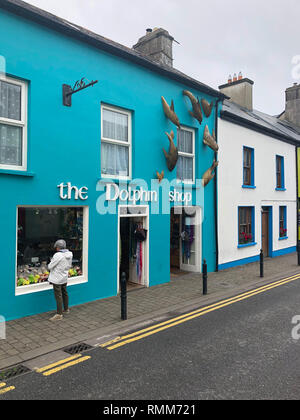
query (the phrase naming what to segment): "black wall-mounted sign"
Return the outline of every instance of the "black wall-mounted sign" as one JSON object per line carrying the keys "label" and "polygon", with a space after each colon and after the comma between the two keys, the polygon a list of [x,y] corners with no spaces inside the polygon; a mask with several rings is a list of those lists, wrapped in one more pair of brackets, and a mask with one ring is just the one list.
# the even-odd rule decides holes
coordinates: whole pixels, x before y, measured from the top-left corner
{"label": "black wall-mounted sign", "polygon": [[84,77],[82,79],[77,81],[74,86],[73,88],[69,85],[64,84],[63,87],[63,105],[69,107],[73,106],[72,105],[72,95],[83,90],[87,88],[95,85],[99,81],[86,82]]}

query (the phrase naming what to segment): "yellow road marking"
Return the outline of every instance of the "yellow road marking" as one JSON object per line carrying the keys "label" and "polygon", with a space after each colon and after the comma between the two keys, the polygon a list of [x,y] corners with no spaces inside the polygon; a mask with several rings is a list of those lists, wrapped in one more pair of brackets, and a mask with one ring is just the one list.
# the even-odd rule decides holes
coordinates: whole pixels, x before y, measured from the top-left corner
{"label": "yellow road marking", "polygon": [[204,315],[211,312],[233,304],[272,289],[297,280],[300,279],[300,274],[279,281],[248,292],[235,297],[230,299],[228,299],[190,313],[170,320],[160,324],[153,326],[141,331],[132,334],[127,336],[121,337],[118,343],[112,346],[107,347],[109,351],[120,347],[128,344],[142,339],[149,336],[181,324]]}
{"label": "yellow road marking", "polygon": [[53,368],[63,364],[67,362],[71,361],[82,356],[81,354],[77,354],[77,355],[70,357],[52,364],[36,370],[37,373],[41,373],[45,372],[45,371]]}
{"label": "yellow road marking", "polygon": [[8,392],[15,390],[15,387],[11,386],[12,387],[8,387],[6,388],[0,389],[0,395],[2,395]]}
{"label": "yellow road marking", "polygon": [[100,345],[98,346],[103,348],[109,345],[117,342],[120,341],[121,337],[118,337],[110,341]]}
{"label": "yellow road marking", "polygon": [[6,386],[6,383],[0,383],[0,388],[2,388]]}
{"label": "yellow road marking", "polygon": [[219,306],[222,302],[223,303],[234,301],[239,297],[251,295],[255,291],[263,291],[270,287],[270,285],[280,285],[284,282],[291,279],[295,280],[300,279],[300,273],[291,277],[266,285],[254,290],[246,292],[238,296],[233,297],[223,301],[215,303],[209,306],[196,310],[192,312],[166,321],[136,332],[126,336],[116,338],[116,339],[106,343],[102,344],[101,347],[106,347],[117,342],[139,335],[145,332],[153,330],[161,326],[169,324],[173,322],[187,317],[194,314],[199,313],[207,309]]}
{"label": "yellow road marking", "polygon": [[70,362],[61,366],[45,372],[42,374],[45,376],[49,376],[58,372],[65,369],[70,367],[88,360],[91,359],[91,356],[85,356],[87,357],[83,357],[72,362]]}

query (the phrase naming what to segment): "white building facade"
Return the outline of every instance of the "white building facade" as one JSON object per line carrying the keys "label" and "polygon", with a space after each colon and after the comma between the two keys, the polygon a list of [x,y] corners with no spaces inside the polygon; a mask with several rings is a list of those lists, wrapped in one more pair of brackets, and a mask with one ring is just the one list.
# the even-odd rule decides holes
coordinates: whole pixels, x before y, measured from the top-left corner
{"label": "white building facade", "polygon": [[[300,136],[277,118],[246,108],[241,97],[237,97],[239,104],[232,102],[235,96],[234,88],[230,95],[231,101],[225,101],[219,120],[219,135],[218,204],[219,267],[221,270],[258,261],[262,249],[266,257],[275,257],[295,252],[297,244],[297,181],[296,144]],[[242,80],[235,85],[240,88],[243,84]]]}

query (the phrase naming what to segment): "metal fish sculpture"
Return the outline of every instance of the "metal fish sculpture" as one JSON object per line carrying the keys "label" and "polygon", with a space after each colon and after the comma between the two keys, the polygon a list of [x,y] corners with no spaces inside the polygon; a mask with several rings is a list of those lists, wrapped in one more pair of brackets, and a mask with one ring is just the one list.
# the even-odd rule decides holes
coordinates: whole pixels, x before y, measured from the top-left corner
{"label": "metal fish sculpture", "polygon": [[167,118],[172,122],[180,129],[181,127],[179,119],[175,112],[174,103],[174,102],[172,99],[171,107],[169,106],[164,97],[161,97],[162,101],[164,112]]}
{"label": "metal fish sculpture", "polygon": [[219,164],[220,163],[214,160],[212,167],[208,169],[205,173],[202,178],[203,180],[203,184],[205,188],[215,176],[214,170],[218,167]]}
{"label": "metal fish sculpture", "polygon": [[209,102],[207,100],[203,99],[202,98],[201,103],[205,116],[208,118],[209,118],[212,112],[213,106],[214,105],[213,100],[210,105]]}
{"label": "metal fish sculpture", "polygon": [[193,108],[193,112],[191,111],[189,111],[190,115],[194,118],[197,119],[201,126],[203,120],[203,116],[200,104],[199,98],[195,99],[197,98],[190,92],[186,90],[184,92],[183,90],[183,95],[188,97],[190,100]]}
{"label": "metal fish sculpture", "polygon": [[169,153],[166,152],[164,148],[163,151],[167,161],[167,166],[170,172],[172,172],[175,168],[177,164],[179,158],[178,149],[175,145],[174,143],[174,139],[175,135],[173,131],[172,130],[170,134],[166,133],[166,134],[168,137],[170,144],[170,146]]}
{"label": "metal fish sculpture", "polygon": [[160,184],[164,178],[164,171],[161,172],[161,175],[157,170],[156,172],[157,178]]}
{"label": "metal fish sculpture", "polygon": [[208,146],[213,150],[216,152],[218,152],[219,148],[218,144],[217,144],[215,135],[215,131],[213,131],[213,135],[210,134],[209,128],[206,124],[204,135],[203,143]]}

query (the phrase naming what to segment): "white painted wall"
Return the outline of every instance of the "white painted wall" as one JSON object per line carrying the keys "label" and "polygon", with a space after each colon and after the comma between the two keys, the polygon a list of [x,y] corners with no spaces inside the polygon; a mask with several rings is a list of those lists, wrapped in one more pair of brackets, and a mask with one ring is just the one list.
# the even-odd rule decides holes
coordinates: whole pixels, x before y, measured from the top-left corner
{"label": "white painted wall", "polygon": [[[262,206],[273,206],[273,252],[296,246],[296,216],[297,212],[296,187],[296,166],[295,147],[286,143],[229,122],[219,119],[219,145],[218,196],[218,206],[219,218],[218,218],[220,265],[252,257],[258,256],[261,248],[261,212]],[[258,245],[239,249],[238,246],[238,206],[255,206],[255,241]],[[254,148],[255,152],[255,190],[242,188],[243,182],[243,146]],[[276,155],[284,156],[285,160],[285,185],[286,191],[276,191]],[[287,206],[287,219],[288,239],[279,241],[279,206]]]}

